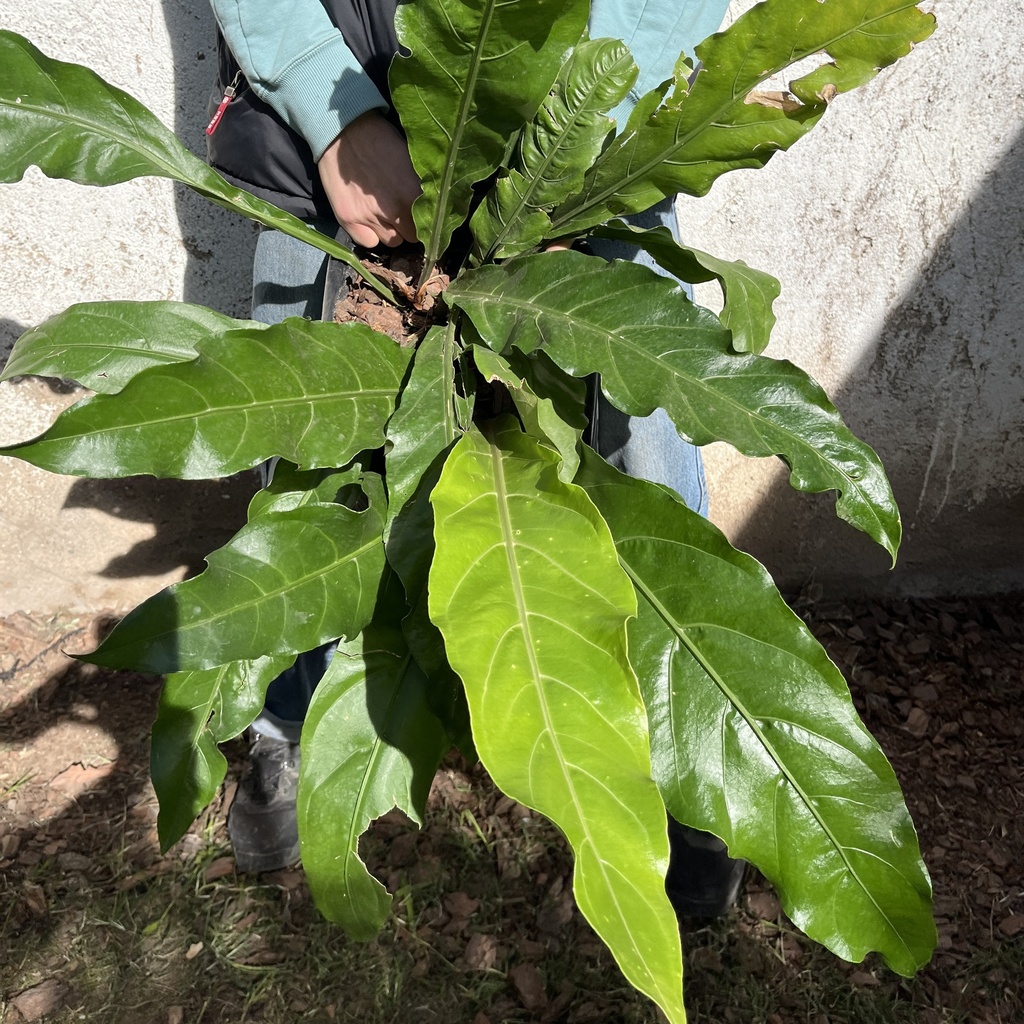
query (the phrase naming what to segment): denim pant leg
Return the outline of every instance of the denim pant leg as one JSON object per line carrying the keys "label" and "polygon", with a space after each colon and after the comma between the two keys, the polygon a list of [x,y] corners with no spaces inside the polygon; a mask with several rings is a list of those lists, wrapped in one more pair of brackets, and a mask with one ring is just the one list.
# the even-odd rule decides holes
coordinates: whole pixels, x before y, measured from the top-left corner
{"label": "denim pant leg", "polygon": [[[257,241],[253,270],[252,318],[264,324],[274,324],[293,316],[321,319],[327,258],[320,250],[277,231],[263,229]],[[273,681],[268,689],[264,708],[253,724],[254,730],[271,738],[295,743],[299,741],[302,725],[313,691],[325,672],[336,645],[330,644],[298,656],[294,666]],[[264,485],[272,478],[274,461],[259,467]],[[331,234],[337,230],[336,225],[313,225]]]}
{"label": "denim pant leg", "polygon": [[[700,450],[682,439],[667,414],[660,408],[648,417],[629,416],[614,408],[599,391],[597,402],[596,449],[609,463],[628,475],[669,486],[681,496],[688,507],[704,516],[708,514],[708,496]],[[595,254],[607,259],[629,260],[648,267],[663,275],[668,276],[646,252],[626,243],[594,239],[588,243]],[[666,200],[652,209],[630,217],[628,221],[636,227],[651,228],[666,225],[677,238],[676,220],[671,200]],[[680,282],[685,291],[692,297],[690,285]]]}

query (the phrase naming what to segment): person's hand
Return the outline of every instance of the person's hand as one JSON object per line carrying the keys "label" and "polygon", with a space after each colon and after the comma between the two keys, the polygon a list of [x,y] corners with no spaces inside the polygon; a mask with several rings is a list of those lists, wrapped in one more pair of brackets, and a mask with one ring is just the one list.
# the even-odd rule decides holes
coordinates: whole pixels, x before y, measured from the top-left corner
{"label": "person's hand", "polygon": [[356,244],[370,248],[380,243],[390,246],[400,245],[404,241],[416,241],[416,231],[411,212],[412,203],[421,192],[420,183],[410,159],[406,142],[396,128],[376,111],[369,111],[350,123],[326,150],[318,163],[320,177],[337,220]]}

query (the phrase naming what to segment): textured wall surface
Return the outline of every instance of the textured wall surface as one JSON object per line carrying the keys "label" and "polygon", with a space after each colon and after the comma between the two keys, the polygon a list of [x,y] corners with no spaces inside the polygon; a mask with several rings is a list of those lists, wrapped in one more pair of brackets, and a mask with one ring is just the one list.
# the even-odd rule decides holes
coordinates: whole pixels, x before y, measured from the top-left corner
{"label": "textured wall surface", "polygon": [[[708,197],[679,204],[686,236],[695,246],[772,271],[784,283],[771,355],[795,360],[824,384],[855,431],[879,449],[904,512],[906,538],[898,569],[888,573],[886,556],[831,514],[831,499],[793,494],[780,464],[747,460],[713,446],[708,455],[714,517],[736,543],[758,555],[788,588],[816,580],[835,590],[933,592],[1024,587],[1024,532],[1021,528],[1022,366],[1024,207],[1023,8],[1014,0],[933,0],[940,29],[908,58],[856,94],[840,97],[813,134],[759,172],[736,172],[718,181]],[[100,190],[51,181],[32,171],[23,184],[0,186],[0,353],[23,329],[77,300],[106,298],[184,298],[239,315],[245,311],[253,228],[165,182],[142,181]],[[0,518],[9,538],[0,561],[0,615],[17,608],[124,606],[173,578],[234,521],[239,507],[218,489],[136,483],[114,486],[65,481],[1,460]],[[199,153],[213,71],[213,24],[205,0],[98,0],[93,4],[4,0],[0,26],[24,32],[53,57],[86,63],[149,105]],[[11,441],[31,436],[67,398],[39,384],[0,384],[0,435]]]}
{"label": "textured wall surface", "polygon": [[[232,315],[246,315],[254,229],[247,221],[214,207],[169,182],[147,178],[100,190],[47,179],[32,168],[20,184],[0,185],[0,362],[21,332],[74,302],[99,299],[180,299],[210,305]],[[5,459],[0,460],[0,613],[126,608],[200,564],[202,554],[226,540],[245,517],[241,501],[248,484],[72,481]],[[153,109],[197,155],[203,153],[207,102],[214,72],[214,23],[206,0],[101,0],[89,5],[60,0],[42,5],[25,0],[5,0],[0,9],[0,27],[24,33],[49,57],[88,65]],[[0,384],[0,440],[11,443],[37,434],[71,398],[35,381]]]}
{"label": "textured wall surface", "polygon": [[[767,354],[795,361],[823,384],[852,428],[882,455],[903,514],[905,538],[897,569],[890,574],[886,554],[831,515],[832,500],[793,493],[782,464],[749,460],[713,445],[708,458],[713,517],[738,545],[757,555],[790,588],[816,579],[828,589],[920,593],[1024,587],[1024,375],[1022,371],[1024,284],[1024,8],[1014,0],[935,0],[938,30],[905,59],[858,92],[839,96],[817,128],[788,153],[776,155],[764,170],[735,172],[719,180],[706,198],[681,200],[680,215],[686,238],[695,246],[773,272],[783,283],[778,324]],[[697,298],[712,305],[715,289],[705,285]]]}

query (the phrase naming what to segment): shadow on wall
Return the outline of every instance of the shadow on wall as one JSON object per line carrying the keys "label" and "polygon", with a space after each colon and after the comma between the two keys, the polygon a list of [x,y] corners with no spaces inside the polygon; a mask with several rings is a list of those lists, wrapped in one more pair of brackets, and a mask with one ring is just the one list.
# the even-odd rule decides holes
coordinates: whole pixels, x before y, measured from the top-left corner
{"label": "shadow on wall", "polygon": [[0,368],[4,365],[18,337],[28,329],[27,325],[15,320],[7,318],[0,318]]}
{"label": "shadow on wall", "polygon": [[[185,271],[183,296],[186,301],[210,306],[218,311],[237,317],[248,317],[251,286],[251,267],[257,227],[244,218],[215,206],[182,186],[176,186],[175,199],[182,240],[189,255]],[[216,77],[215,22],[208,0],[160,0],[173,53],[175,100],[174,132],[193,153],[204,159],[206,155],[205,129],[207,122],[207,102]]]}
{"label": "shadow on wall", "polygon": [[779,480],[733,540],[766,564],[783,589],[791,592],[815,579],[833,596],[860,594],[925,595],[1008,592],[1024,589],[1024,251],[1024,133],[1018,137],[943,238],[901,302],[890,313],[870,353],[849,373],[847,386],[832,396],[850,428],[879,451],[903,515],[904,539],[897,568],[889,573],[886,553],[833,515],[834,495],[802,496]]}

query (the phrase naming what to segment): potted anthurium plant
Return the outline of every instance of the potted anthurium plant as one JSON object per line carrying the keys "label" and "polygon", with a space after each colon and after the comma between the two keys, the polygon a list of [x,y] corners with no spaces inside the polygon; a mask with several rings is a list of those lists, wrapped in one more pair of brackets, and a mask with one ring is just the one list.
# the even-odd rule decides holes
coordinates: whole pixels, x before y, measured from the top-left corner
{"label": "potted anthurium plant", "polygon": [[[84,184],[105,185],[144,175],[166,176],[239,213],[305,240],[349,265],[367,287],[419,326],[403,345],[363,324],[288,320],[272,328],[176,302],[81,303],[22,336],[3,374],[67,377],[96,392],[62,413],[42,436],[2,451],[54,472],[99,477],[220,478],[280,457],[274,481],[252,499],[247,523],[198,576],[164,590],[131,612],[86,661],[167,675],[152,743],[162,845],[172,845],[213,795],[227,768],[217,744],[241,733],[259,712],[267,684],[301,652],[341,639],[303,728],[299,815],[303,862],[317,906],[355,937],[372,937],[387,916],[390,896],[359,859],[358,837],[393,806],[420,822],[434,769],[453,742],[476,753],[503,792],[551,818],[573,847],[575,899],[630,981],[676,1022],[683,1020],[681,938],[663,885],[667,866],[666,814],[718,836],[773,881],[787,914],[810,936],[850,960],[875,950],[906,976],[927,962],[935,942],[929,878],[893,771],[856,714],[843,678],[759,565],[664,487],[620,475],[583,443],[585,376],[598,373],[609,402],[631,416],[664,408],[682,435],[699,445],[725,440],[747,456],[783,458],[799,491],[837,491],[836,512],[896,556],[901,519],[877,455],[850,432],[821,388],[795,365],[764,356],[778,284],[766,274],[676,244],[665,229],[640,231],[619,220],[679,192],[700,196],[727,170],[759,166],[811,130],[835,95],[864,84],[930,34],[934,21],[909,0],[766,0],[697,48],[699,70],[681,58],[674,77],[643,97],[617,134],[608,116],[637,74],[623,42],[586,38],[587,0],[416,0],[399,8],[398,31],[406,52],[391,68],[392,93],[424,191],[413,212],[424,251],[421,274],[401,288],[333,240],[228,183],[194,157],[140,104],[87,69],[48,58],[18,34],[0,32],[0,181],[18,181],[28,166]],[[541,252],[552,239],[627,239],[683,280],[721,282],[725,305],[720,317],[692,303],[674,282],[643,267],[573,251]],[[769,77],[816,54],[820,60],[782,95],[757,91]]]}

